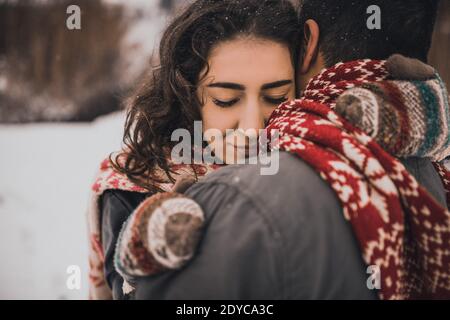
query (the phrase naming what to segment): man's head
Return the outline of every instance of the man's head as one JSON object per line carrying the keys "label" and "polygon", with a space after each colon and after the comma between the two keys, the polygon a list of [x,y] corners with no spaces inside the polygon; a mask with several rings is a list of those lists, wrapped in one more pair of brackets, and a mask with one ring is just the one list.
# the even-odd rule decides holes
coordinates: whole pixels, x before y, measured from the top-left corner
{"label": "man's head", "polygon": [[[439,0],[303,0],[299,13],[300,25],[304,28],[298,75],[298,86],[303,90],[309,79],[317,74],[322,68],[331,66],[342,61],[350,61],[360,59],[386,59],[395,52],[426,62],[432,36]],[[368,11],[368,7],[374,5],[379,6],[380,12],[381,29],[370,29],[366,23],[373,13]]]}

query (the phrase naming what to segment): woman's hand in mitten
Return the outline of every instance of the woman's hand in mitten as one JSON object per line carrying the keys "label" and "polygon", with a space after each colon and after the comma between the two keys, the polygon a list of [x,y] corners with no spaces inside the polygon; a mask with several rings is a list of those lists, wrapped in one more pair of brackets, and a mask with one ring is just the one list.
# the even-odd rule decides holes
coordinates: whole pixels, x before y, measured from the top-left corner
{"label": "woman's hand in mitten", "polygon": [[[193,257],[202,231],[204,220],[203,211],[195,201],[181,194],[174,192],[157,193],[146,199],[137,207],[123,227],[119,238],[115,255],[115,265],[117,270],[128,282],[132,283],[135,276],[146,276],[167,270],[179,268]],[[173,189],[178,190],[185,189],[188,183],[180,183]]]}

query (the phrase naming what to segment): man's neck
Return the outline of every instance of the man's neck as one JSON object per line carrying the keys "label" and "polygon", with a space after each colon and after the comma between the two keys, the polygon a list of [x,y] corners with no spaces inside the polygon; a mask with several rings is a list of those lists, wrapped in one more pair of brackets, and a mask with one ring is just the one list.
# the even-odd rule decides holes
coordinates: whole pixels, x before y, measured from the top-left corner
{"label": "man's neck", "polygon": [[323,54],[319,53],[313,64],[309,67],[307,71],[304,73],[299,72],[298,81],[297,85],[299,90],[298,92],[298,96],[302,95],[301,94],[306,88],[310,80],[318,75],[322,70],[326,68],[325,60],[322,55]]}

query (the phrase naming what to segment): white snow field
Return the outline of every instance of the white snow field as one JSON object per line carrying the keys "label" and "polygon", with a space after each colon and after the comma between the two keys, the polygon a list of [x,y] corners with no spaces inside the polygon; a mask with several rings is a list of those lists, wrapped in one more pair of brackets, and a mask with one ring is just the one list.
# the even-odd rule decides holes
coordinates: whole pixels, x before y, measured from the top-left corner
{"label": "white snow field", "polygon": [[[101,160],[111,152],[120,149],[125,117],[124,113],[120,112],[99,118],[91,124],[56,124],[0,125],[0,299],[87,299],[87,249],[86,210],[90,185]],[[70,290],[66,284],[68,277],[67,268],[72,265],[80,266],[82,279],[80,290]]]}
{"label": "white snow field", "polygon": [[[0,299],[86,299],[88,295],[87,276],[87,255],[88,249],[86,223],[86,212],[89,189],[100,161],[110,153],[120,148],[125,118],[125,114],[121,112],[98,118],[94,123],[72,123],[0,125]],[[107,2],[126,5],[130,19],[134,19],[137,10],[141,12],[131,25],[122,45],[124,57],[121,67],[123,76],[126,81],[133,81],[147,66],[150,56],[154,53],[162,31],[169,17],[159,7],[160,0],[103,0]],[[69,276],[67,268],[74,265],[81,267],[82,280],[80,290],[70,290],[66,284]],[[6,79],[0,79],[0,90],[6,90]]]}

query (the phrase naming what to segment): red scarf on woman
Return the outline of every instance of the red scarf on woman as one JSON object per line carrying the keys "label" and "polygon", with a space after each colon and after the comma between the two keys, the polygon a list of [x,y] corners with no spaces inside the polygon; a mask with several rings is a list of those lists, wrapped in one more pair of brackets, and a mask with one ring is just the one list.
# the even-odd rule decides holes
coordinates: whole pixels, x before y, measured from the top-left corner
{"label": "red scarf on woman", "polygon": [[[344,215],[351,225],[361,250],[363,258],[367,265],[375,265],[379,267],[381,284],[379,298],[386,299],[450,298],[450,213],[435,200],[416,180],[405,168],[400,161],[385,151],[370,137],[361,130],[353,126],[333,110],[337,97],[347,89],[366,83],[385,81],[388,74],[385,68],[385,61],[360,60],[347,63],[341,63],[323,71],[309,82],[303,98],[283,105],[275,110],[269,122],[268,130],[278,130],[280,135],[278,143],[275,148],[293,153],[314,168],[335,192],[342,206]],[[450,176],[443,166],[436,165],[447,189]]]}
{"label": "red scarf on woman", "polygon": [[[99,170],[96,175],[95,180],[91,188],[90,198],[87,213],[89,240],[89,299],[98,300],[112,299],[112,292],[106,281],[104,270],[105,257],[103,250],[101,223],[100,201],[101,197],[106,190],[118,190],[150,194],[150,191],[134,183],[125,175],[116,171],[113,167],[108,157],[101,164]],[[216,165],[179,165],[171,164],[170,167],[173,172],[173,178],[177,179],[181,175],[191,175],[195,177],[200,177],[209,173],[218,168]],[[154,184],[154,186],[167,192],[172,190],[174,184],[167,176],[163,170],[159,168],[155,168],[153,174],[158,177],[164,182]]]}

